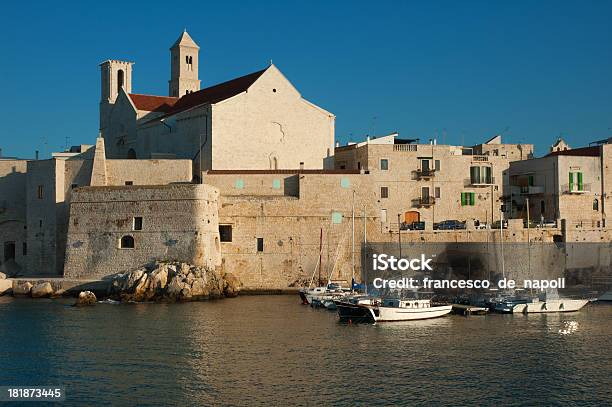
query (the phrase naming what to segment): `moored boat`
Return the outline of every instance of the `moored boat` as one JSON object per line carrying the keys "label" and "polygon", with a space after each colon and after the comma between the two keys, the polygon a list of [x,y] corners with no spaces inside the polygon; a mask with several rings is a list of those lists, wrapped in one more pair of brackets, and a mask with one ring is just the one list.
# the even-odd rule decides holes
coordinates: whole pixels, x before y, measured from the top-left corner
{"label": "moored boat", "polygon": [[340,318],[354,322],[394,322],[425,319],[440,317],[449,314],[452,309],[452,305],[448,305],[436,306],[432,305],[431,300],[417,299],[385,299],[380,303],[375,302],[367,303],[336,302]]}
{"label": "moored boat", "polygon": [[512,312],[515,313],[541,313],[564,312],[573,312],[578,311],[586,305],[590,301],[585,299],[569,299],[565,298],[553,299],[541,301],[537,298],[528,303],[515,305]]}

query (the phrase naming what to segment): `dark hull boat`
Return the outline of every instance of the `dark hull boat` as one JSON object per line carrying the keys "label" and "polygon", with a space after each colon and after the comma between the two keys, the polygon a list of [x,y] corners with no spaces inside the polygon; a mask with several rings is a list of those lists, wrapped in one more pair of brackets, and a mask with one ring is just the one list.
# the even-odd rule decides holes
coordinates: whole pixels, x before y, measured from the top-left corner
{"label": "dark hull boat", "polygon": [[375,322],[369,308],[360,304],[354,304],[349,302],[339,301],[335,301],[340,320],[340,321],[345,322],[360,323],[362,322],[367,323],[371,323]]}

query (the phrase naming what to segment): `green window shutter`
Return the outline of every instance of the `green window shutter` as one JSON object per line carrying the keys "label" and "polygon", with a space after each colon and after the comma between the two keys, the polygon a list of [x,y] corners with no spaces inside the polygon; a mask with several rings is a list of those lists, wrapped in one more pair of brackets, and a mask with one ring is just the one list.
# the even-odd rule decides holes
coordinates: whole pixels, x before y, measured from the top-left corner
{"label": "green window shutter", "polygon": [[581,191],[583,190],[583,176],[582,172],[578,172],[577,174],[578,190]]}
{"label": "green window shutter", "polygon": [[461,195],[461,206],[465,206],[466,204],[466,197],[465,193],[462,192]]}
{"label": "green window shutter", "polygon": [[533,175],[529,175],[528,178],[528,186],[534,186],[534,177]]}
{"label": "green window shutter", "polygon": [[476,205],[475,204],[475,194],[476,193],[472,192],[470,194],[470,200],[469,204],[472,206]]}
{"label": "green window shutter", "polygon": [[572,191],[573,189],[573,182],[574,184],[573,178],[573,174],[571,171],[569,174],[569,190]]}

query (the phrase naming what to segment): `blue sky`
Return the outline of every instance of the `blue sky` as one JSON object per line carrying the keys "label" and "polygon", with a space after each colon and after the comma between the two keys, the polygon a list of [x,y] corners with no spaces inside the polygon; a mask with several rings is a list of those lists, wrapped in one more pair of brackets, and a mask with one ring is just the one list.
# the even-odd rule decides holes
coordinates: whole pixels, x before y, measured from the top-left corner
{"label": "blue sky", "polygon": [[47,152],[59,150],[68,144],[93,143],[97,133],[100,84],[98,63],[108,58],[134,60],[133,92],[166,95],[169,76],[169,48],[185,26],[200,46],[200,78],[206,87],[262,68],[272,59],[306,98],[337,115],[336,140],[360,140],[367,134],[382,134],[397,130],[402,137],[438,138],[438,142],[475,144],[503,130],[507,142],[533,142],[540,156],[560,134],[573,146],[612,136],[612,1],[423,2],[323,1],[293,2],[252,1],[196,2],[98,2],[91,4],[67,0],[59,3],[11,2],[4,4],[0,21],[0,76],[4,93],[0,103],[0,144],[4,155],[32,157],[36,149]]}

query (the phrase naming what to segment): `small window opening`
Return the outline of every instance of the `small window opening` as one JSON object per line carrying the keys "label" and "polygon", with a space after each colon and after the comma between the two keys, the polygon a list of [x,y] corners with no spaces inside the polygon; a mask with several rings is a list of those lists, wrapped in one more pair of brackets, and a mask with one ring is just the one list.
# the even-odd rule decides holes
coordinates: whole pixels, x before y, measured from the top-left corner
{"label": "small window opening", "polygon": [[23,242],[22,247],[22,254],[23,256],[27,256],[27,243],[25,242]]}
{"label": "small window opening", "polygon": [[263,252],[264,250],[264,239],[262,238],[257,238],[257,252]]}
{"label": "small window opening", "polygon": [[219,225],[219,229],[220,241],[223,242],[232,242],[232,225]]}
{"label": "small window opening", "polygon": [[120,246],[120,248],[134,248],[135,246],[134,238],[132,236],[128,235],[121,237]]}
{"label": "small window opening", "polygon": [[124,86],[124,79],[125,81],[124,75],[124,71],[122,70],[118,70],[117,78],[117,93],[120,93],[121,88]]}
{"label": "small window opening", "polygon": [[43,185],[38,185],[37,191],[37,195],[38,199],[43,199],[44,195],[44,189]]}
{"label": "small window opening", "polygon": [[141,217],[134,217],[133,220],[133,230],[138,231],[142,230],[143,226],[143,218]]}
{"label": "small window opening", "polygon": [[133,185],[133,181],[125,181],[125,185],[127,186],[131,186]]}
{"label": "small window opening", "polygon": [[381,187],[380,190],[380,194],[381,198],[388,198],[389,196],[389,192],[388,187]]}

